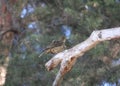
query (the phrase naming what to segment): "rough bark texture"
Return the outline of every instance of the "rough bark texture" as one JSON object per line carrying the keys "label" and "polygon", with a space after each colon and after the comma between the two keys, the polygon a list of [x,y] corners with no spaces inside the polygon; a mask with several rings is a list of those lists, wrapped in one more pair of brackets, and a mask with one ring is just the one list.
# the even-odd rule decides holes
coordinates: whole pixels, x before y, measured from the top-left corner
{"label": "rough bark texture", "polygon": [[67,72],[71,70],[71,69],[75,63],[77,59],[77,58],[81,57],[84,53],[94,47],[99,43],[103,41],[109,40],[113,39],[120,38],[120,27],[116,27],[118,28],[105,29],[101,30],[93,31],[89,38],[82,42],[83,43],[78,44],[72,48],[59,53],[52,58],[52,59],[48,61],[45,65],[48,71],[53,69],[54,68],[60,63],[61,63],[61,66],[59,71],[56,77],[56,78],[53,83],[53,86],[59,86],[61,81],[63,77]]}
{"label": "rough bark texture", "polygon": [[[15,34],[13,33],[15,32],[9,31],[8,30],[12,29],[13,24],[11,23],[13,22],[12,15],[12,10],[11,12],[12,7],[10,6],[10,9],[7,3],[6,4],[6,0],[0,0],[0,44],[1,42],[0,49],[0,54],[3,55],[4,55],[5,61],[4,59],[4,64],[0,65],[0,86],[3,86],[5,83],[7,71],[7,66],[8,68],[10,58],[9,57],[10,52],[10,48],[12,45]],[[9,5],[12,5],[15,4],[16,0],[9,0]]]}

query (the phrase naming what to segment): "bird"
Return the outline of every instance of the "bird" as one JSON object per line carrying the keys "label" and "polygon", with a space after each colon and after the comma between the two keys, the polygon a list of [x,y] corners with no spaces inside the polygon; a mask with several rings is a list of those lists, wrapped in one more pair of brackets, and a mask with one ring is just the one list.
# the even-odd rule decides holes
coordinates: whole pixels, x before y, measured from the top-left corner
{"label": "bird", "polygon": [[39,56],[40,57],[44,54],[49,54],[47,53],[56,54],[60,52],[61,52],[66,49],[65,41],[66,43],[66,37],[64,36],[62,37],[58,40],[53,40],[50,44],[49,46],[48,46],[44,49],[43,50]]}

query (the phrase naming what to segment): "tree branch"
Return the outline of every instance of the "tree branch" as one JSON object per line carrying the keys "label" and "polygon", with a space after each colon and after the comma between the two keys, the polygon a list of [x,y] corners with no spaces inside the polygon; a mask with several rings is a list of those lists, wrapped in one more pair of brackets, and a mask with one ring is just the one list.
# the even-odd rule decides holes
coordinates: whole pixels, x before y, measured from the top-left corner
{"label": "tree branch", "polygon": [[60,84],[60,82],[65,74],[69,71],[70,71],[73,66],[75,63],[77,59],[78,58],[82,56],[85,52],[89,50],[95,46],[99,43],[103,41],[109,40],[117,38],[120,38],[120,27],[115,28],[107,29],[93,31],[89,38],[82,42],[83,43],[78,44],[70,49],[66,50],[55,55],[52,59],[48,61],[45,65],[48,71],[53,69],[54,68],[60,63],[61,63],[61,66],[59,71],[57,75],[55,80],[54,81],[53,86],[59,86]]}

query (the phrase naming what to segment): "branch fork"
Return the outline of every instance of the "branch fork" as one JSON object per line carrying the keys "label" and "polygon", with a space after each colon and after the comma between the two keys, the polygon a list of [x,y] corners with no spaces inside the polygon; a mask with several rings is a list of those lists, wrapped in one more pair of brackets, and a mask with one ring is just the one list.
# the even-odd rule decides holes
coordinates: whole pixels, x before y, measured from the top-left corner
{"label": "branch fork", "polygon": [[64,51],[57,54],[45,64],[46,67],[48,71],[52,70],[53,69],[59,64],[61,63],[60,70],[59,70],[57,75],[54,81],[52,86],[60,86],[60,84],[62,80],[64,75],[71,70],[77,59],[78,58],[80,58],[83,54],[84,56],[84,53],[94,47],[99,43],[103,41],[109,40],[117,38],[120,38],[120,27],[116,27],[118,28],[113,28],[100,30],[94,31],[92,32],[89,38],[82,42],[83,43],[78,44],[70,49]]}

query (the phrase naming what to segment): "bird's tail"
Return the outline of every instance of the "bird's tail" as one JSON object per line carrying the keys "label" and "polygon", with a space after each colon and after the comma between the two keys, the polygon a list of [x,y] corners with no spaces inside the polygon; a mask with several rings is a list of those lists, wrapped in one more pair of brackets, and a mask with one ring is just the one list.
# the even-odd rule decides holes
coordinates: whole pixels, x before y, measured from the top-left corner
{"label": "bird's tail", "polygon": [[44,52],[43,50],[39,56],[39,58],[46,53]]}

